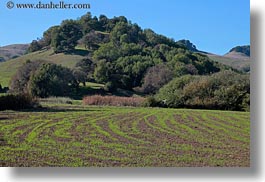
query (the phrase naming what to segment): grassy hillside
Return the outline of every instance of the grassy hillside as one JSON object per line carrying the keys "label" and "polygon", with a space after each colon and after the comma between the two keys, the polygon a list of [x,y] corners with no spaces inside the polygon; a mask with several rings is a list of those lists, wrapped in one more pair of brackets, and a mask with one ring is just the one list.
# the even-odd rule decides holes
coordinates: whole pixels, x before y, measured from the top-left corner
{"label": "grassy hillside", "polygon": [[211,54],[207,54],[210,59],[219,63],[230,66],[235,69],[242,71],[249,70],[250,68],[250,58],[245,56],[246,57],[239,56],[241,55],[236,55],[232,53],[224,56],[222,56]]}
{"label": "grassy hillside", "polygon": [[199,166],[235,166],[246,167],[250,166],[250,116],[248,112],[233,112],[179,109],[137,108],[113,107],[89,107],[74,105],[48,105],[48,108],[36,112],[32,111],[17,112],[9,111],[4,111],[0,112],[0,144],[1,148],[0,153],[0,166],[69,166],[73,167],[94,166],[135,166],[139,167],[150,166],[173,166],[177,167],[190,166],[194,167]]}
{"label": "grassy hillside", "polygon": [[4,86],[8,86],[10,80],[20,66],[21,66],[28,60],[34,61],[35,60],[47,60],[57,64],[71,68],[74,67],[77,62],[84,58],[84,57],[86,53],[85,51],[80,49],[81,50],[76,50],[76,54],[70,55],[72,54],[66,54],[62,53],[58,54],[54,54],[52,50],[39,51],[28,54],[22,56],[5,62],[1,62],[0,65],[0,83]]}

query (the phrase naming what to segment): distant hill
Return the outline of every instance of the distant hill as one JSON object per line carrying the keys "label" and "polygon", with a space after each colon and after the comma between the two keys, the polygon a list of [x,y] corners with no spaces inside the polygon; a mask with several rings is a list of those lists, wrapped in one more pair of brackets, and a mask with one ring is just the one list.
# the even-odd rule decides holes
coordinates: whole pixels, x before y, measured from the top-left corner
{"label": "distant hill", "polygon": [[225,65],[230,66],[235,69],[240,70],[238,71],[249,72],[250,70],[250,57],[241,57],[241,55],[231,54],[223,56],[212,54],[207,54],[210,59],[216,62],[221,63]]}
{"label": "distant hill", "polygon": [[248,45],[246,46],[237,46],[231,49],[229,52],[222,56],[213,54],[208,54],[208,55],[212,60],[229,66],[233,67],[233,68],[241,71],[248,72],[250,71],[250,46]]}
{"label": "distant hill", "polygon": [[12,44],[14,45],[9,45],[1,47],[0,48],[0,62],[7,61],[7,60],[15,58],[25,54],[29,46],[29,44]]}
{"label": "distant hill", "polygon": [[230,53],[234,52],[244,54],[246,56],[250,57],[250,46],[248,45],[244,45],[246,46],[237,46],[231,49],[229,52]]}
{"label": "distant hill", "polygon": [[211,53],[199,50],[197,48],[193,43],[188,40],[182,39],[184,40],[181,40],[177,41],[177,43],[184,46],[189,50],[193,52],[198,52],[207,55],[211,60],[231,67],[237,70],[245,72],[249,72],[250,70],[250,46],[248,45],[241,46],[237,46],[233,48],[227,53],[224,55],[218,55]]}

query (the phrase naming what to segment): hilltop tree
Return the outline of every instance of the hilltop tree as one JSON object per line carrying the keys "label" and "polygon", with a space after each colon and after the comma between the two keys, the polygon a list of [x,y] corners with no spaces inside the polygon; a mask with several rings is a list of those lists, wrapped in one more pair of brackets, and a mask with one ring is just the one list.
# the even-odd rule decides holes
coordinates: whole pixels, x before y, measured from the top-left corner
{"label": "hilltop tree", "polygon": [[60,26],[53,26],[51,27],[43,33],[43,40],[44,46],[50,46],[52,42],[52,37],[53,39],[54,35],[58,30]]}
{"label": "hilltop tree", "polygon": [[42,46],[39,41],[35,40],[33,40],[30,45],[27,51],[27,52],[31,53],[32,52],[39,51],[42,47]]}
{"label": "hilltop tree", "polygon": [[88,49],[93,50],[97,50],[95,49],[99,48],[99,44],[108,42],[109,41],[109,37],[108,34],[103,34],[103,33],[92,30],[84,36],[83,37],[81,41],[86,47]]}
{"label": "hilltop tree", "polygon": [[66,20],[64,21],[63,21],[59,29],[55,31],[54,32],[53,38],[52,41],[52,45],[54,49],[55,53],[66,52],[70,52],[74,50],[78,40],[82,38],[82,33],[80,25],[75,21],[73,20]]}

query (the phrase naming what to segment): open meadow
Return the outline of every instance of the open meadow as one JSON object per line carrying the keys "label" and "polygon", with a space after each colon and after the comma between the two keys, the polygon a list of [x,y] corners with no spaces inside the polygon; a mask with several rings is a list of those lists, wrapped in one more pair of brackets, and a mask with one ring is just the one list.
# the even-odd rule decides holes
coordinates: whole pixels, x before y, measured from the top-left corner
{"label": "open meadow", "polygon": [[65,166],[74,167],[94,166],[131,167],[157,167],[161,166],[184,167],[202,167],[209,166],[216,167],[221,166],[229,167],[233,166],[246,167],[250,167],[250,112],[215,111],[201,110],[175,109],[151,108],[113,107],[85,106],[74,104],[47,104],[42,108],[37,110],[11,111],[0,111],[0,166],[57,166],[61,167]]}

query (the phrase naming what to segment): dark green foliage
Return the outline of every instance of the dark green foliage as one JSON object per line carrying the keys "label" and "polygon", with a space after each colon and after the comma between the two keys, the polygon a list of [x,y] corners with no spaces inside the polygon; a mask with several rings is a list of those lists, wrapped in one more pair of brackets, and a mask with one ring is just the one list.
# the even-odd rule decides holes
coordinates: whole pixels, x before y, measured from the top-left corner
{"label": "dark green foliage", "polygon": [[21,94],[19,95],[12,95],[0,96],[0,111],[5,110],[14,110],[29,109],[37,106],[38,104],[37,100],[34,99],[30,96],[25,94]]}
{"label": "dark green foliage", "polygon": [[229,52],[235,51],[236,52],[242,53],[248,56],[250,56],[250,46],[248,45],[244,45],[246,46],[239,46],[232,48]]}
{"label": "dark green foliage", "polygon": [[59,65],[49,63],[45,63],[32,75],[30,80],[29,87],[29,88],[31,95],[40,97],[45,98],[43,97],[54,96],[65,96],[69,94],[71,90],[71,86],[78,86],[76,83],[74,78],[70,69],[63,67]]}
{"label": "dark green foliage", "polygon": [[186,76],[174,79],[168,84],[159,90],[159,92],[156,96],[157,100],[164,103],[166,107],[177,107],[198,108],[211,109],[234,110],[249,110],[250,81],[248,75],[243,75],[230,71],[224,71],[208,76]]}
{"label": "dark green foliage", "polygon": [[81,83],[82,83],[84,87],[86,84],[85,82],[89,79],[87,79],[87,74],[83,71],[81,69],[75,68],[72,70],[72,74],[75,80],[76,87],[79,87],[77,86]]}
{"label": "dark green foliage", "polygon": [[155,97],[160,104],[161,105],[165,107],[170,107],[175,108],[184,107],[185,105],[185,97],[183,93],[183,89],[185,86],[186,85],[196,78],[189,75],[187,75],[177,78],[176,78],[160,89],[158,93]]}
{"label": "dark green foliage", "polygon": [[10,84],[10,88],[9,92],[11,93],[18,94],[30,93],[28,91],[29,81],[32,74],[33,76],[34,72],[46,61],[40,60],[39,60],[32,62],[28,60],[22,67],[20,67],[16,73],[12,78]]}
{"label": "dark green foliage", "polygon": [[156,107],[160,106],[160,104],[156,99],[155,97],[151,96],[150,96],[146,98],[142,105],[144,107]]}
{"label": "dark green foliage", "polygon": [[176,42],[181,45],[182,45],[188,49],[189,50],[194,52],[198,51],[195,45],[188,40],[182,39],[184,40],[180,40]]}
{"label": "dark green foliage", "polygon": [[1,83],[0,86],[0,93],[5,93],[10,89],[7,87],[2,87]]}
{"label": "dark green foliage", "polygon": [[75,65],[75,69],[76,68],[80,70],[86,74],[86,80],[88,81],[93,80],[94,76],[93,73],[94,75],[95,66],[94,62],[89,58],[85,58],[83,59]]}
{"label": "dark green foliage", "polygon": [[60,26],[53,26],[51,27],[43,33],[43,39],[42,37],[43,45],[46,46],[50,46],[52,42],[52,40],[55,36],[56,32],[59,30]]}
{"label": "dark green foliage", "polygon": [[109,80],[110,80],[111,71],[113,70],[112,65],[108,62],[104,61],[106,60],[103,60],[99,61],[96,68],[95,67],[94,77],[97,82],[101,83],[105,83]]}
{"label": "dark green foliage", "polygon": [[39,41],[35,40],[33,40],[30,45],[27,51],[27,52],[31,53],[32,52],[39,51],[42,47],[42,46]]}
{"label": "dark green foliage", "polygon": [[104,43],[109,42],[109,36],[108,34],[104,34],[101,32],[96,31],[92,30],[84,36],[83,37],[81,41],[86,47],[86,48],[91,50],[95,50],[100,47],[99,46],[100,43]]}
{"label": "dark green foliage", "polygon": [[52,33],[54,33],[52,40],[52,45],[54,49],[55,53],[66,52],[70,52],[74,50],[78,40],[82,38],[82,30],[80,26],[76,21],[72,20],[64,20],[58,30],[56,30]]}

